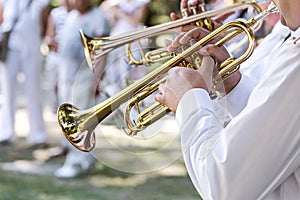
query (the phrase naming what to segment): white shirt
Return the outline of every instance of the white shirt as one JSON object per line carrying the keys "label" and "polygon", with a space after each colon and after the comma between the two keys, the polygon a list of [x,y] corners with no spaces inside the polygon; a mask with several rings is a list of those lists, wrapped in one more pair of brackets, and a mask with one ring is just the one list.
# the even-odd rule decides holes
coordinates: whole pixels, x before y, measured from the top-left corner
{"label": "white shirt", "polygon": [[274,55],[260,81],[254,89],[250,96],[246,107],[224,128],[215,115],[212,102],[206,91],[199,89],[194,89],[187,92],[182,98],[177,109],[176,117],[179,124],[182,142],[182,150],[187,169],[192,181],[202,198],[206,200],[214,199],[229,200],[254,200],[258,199],[277,200],[293,200],[300,199],[300,99],[300,41],[295,40],[300,37],[300,28],[281,46],[279,51]]}
{"label": "white shirt", "polygon": [[66,6],[60,6],[58,7],[53,9],[50,14],[53,20],[54,26],[55,24],[55,39],[59,44],[61,37],[61,33],[64,26],[65,21],[68,15],[68,11]]}
{"label": "white shirt", "polygon": [[141,7],[150,2],[150,0],[119,0],[118,2],[118,6],[121,11],[127,14],[131,14],[135,12],[134,11]]}
{"label": "white shirt", "polygon": [[285,39],[289,36],[291,31],[279,21],[278,21],[274,27],[271,33],[267,35],[255,49],[252,56],[251,56],[244,62],[240,66],[240,70],[243,75],[241,80],[239,84],[234,89],[231,93],[226,96],[226,99],[222,99],[219,103],[224,107],[225,107],[231,117],[236,116],[246,105],[250,94],[253,89],[257,84],[261,78],[261,77],[270,66],[269,65],[270,60],[274,59],[274,55],[279,49],[283,43]]}
{"label": "white shirt", "polygon": [[[77,65],[63,65],[66,67],[60,67],[59,76],[60,74],[60,79],[64,80],[73,81],[83,61],[85,61],[84,53],[82,43],[79,32],[80,29],[82,29],[84,33],[92,37],[97,37],[109,34],[110,28],[107,20],[105,16],[100,9],[96,8],[92,8],[89,12],[81,16],[78,11],[74,10],[69,13],[61,33],[61,41],[60,45],[59,50],[60,55],[65,59],[62,60],[66,61],[70,60],[72,63],[76,61]],[[90,69],[86,67],[88,70]]]}
{"label": "white shirt", "polygon": [[14,21],[18,16],[18,19],[10,36],[9,44],[9,48],[22,51],[31,51],[34,53],[38,53],[40,50],[40,45],[42,40],[41,35],[41,17],[40,17],[42,9],[49,3],[49,0],[32,0],[31,4],[32,5],[28,6],[30,0],[24,0],[20,1],[16,0],[7,0],[5,4],[3,16],[4,16],[3,27],[4,31],[10,30]]}

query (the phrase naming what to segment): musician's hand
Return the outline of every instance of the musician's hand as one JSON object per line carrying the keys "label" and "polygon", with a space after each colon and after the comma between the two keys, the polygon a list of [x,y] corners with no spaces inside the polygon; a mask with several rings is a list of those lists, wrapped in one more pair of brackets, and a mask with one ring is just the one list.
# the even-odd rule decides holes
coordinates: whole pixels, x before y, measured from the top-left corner
{"label": "musician's hand", "polygon": [[[174,12],[170,13],[170,18],[174,21],[179,19],[182,18],[201,13],[206,12],[206,6],[204,0],[181,0],[180,6],[181,16],[179,16],[175,13]],[[214,29],[215,29],[222,25],[225,19],[227,19],[230,15],[234,14],[234,12],[230,12],[223,15],[217,16],[213,16],[215,20],[211,20]],[[181,27],[181,32],[186,32],[196,27],[192,24],[187,24]]]}
{"label": "musician's hand", "polygon": [[[193,15],[202,13],[203,11],[204,13],[204,1],[202,0],[182,0],[180,4],[180,8],[181,16],[179,16],[175,13],[174,12],[170,13],[170,17],[172,20],[173,21]],[[189,31],[195,27],[196,26],[191,24],[187,24],[183,26],[182,26],[180,31],[183,32]],[[203,5],[202,7],[198,5]]]}
{"label": "musician's hand", "polygon": [[173,41],[173,42],[168,44],[167,47],[168,47],[168,51],[171,52],[177,51],[177,50],[179,47],[187,45],[191,40],[192,38],[194,41],[198,41],[210,33],[209,31],[203,28],[199,27],[195,28],[193,28],[193,29],[185,33],[182,33],[177,36],[176,37]]}
{"label": "musician's hand", "polygon": [[211,56],[205,56],[202,61],[202,68],[198,70],[195,70],[182,67],[176,67],[171,69],[168,74],[168,78],[165,84],[161,84],[159,87],[159,91],[160,93],[155,96],[155,100],[160,103],[166,105],[171,111],[175,113],[179,102],[183,95],[188,91],[193,88],[200,88],[205,89],[208,93],[212,87],[212,79],[215,63]]}
{"label": "musician's hand", "polygon": [[46,36],[43,41],[43,43],[47,45],[50,51],[52,51],[57,52],[58,48],[58,44],[56,40],[52,37]]}
{"label": "musician's hand", "polygon": [[182,0],[180,4],[180,8],[181,16],[176,15],[176,13],[172,12],[170,15],[171,19],[174,21],[183,17],[185,17],[196,14],[195,12],[194,14],[192,8],[195,7],[196,9],[197,14],[203,12],[204,10],[200,9],[202,8],[198,6],[200,5],[204,5],[204,1],[202,0]]}
{"label": "musician's hand", "polygon": [[[219,47],[213,44],[209,44],[202,48],[199,51],[201,55],[208,55],[212,57],[215,61],[217,66],[221,64],[223,62],[230,57],[230,56],[225,47],[223,46]],[[241,73],[238,71],[236,71],[236,72],[223,81],[219,82],[216,86],[216,90],[220,93],[221,96],[224,96],[229,93],[232,89],[236,87],[236,86],[239,82],[241,78]],[[218,72],[217,68],[216,71],[213,73],[215,74],[219,73]]]}
{"label": "musician's hand", "polygon": [[204,12],[205,12],[205,4],[204,0],[182,0],[180,6],[180,8],[182,15],[186,15],[188,16],[198,14]]}
{"label": "musician's hand", "polygon": [[[206,36],[206,35],[210,33],[206,30],[202,28],[196,28],[186,33],[183,33],[176,38],[172,43],[167,44],[168,48],[168,51],[177,51],[178,47],[186,45],[193,38],[196,42]],[[224,46],[220,46],[220,47],[213,44],[216,41],[212,41],[212,43],[205,46],[198,51],[200,55],[206,56],[208,55],[214,58],[215,62],[219,65],[223,62],[230,57],[230,56],[226,49]],[[217,89],[221,94],[223,96],[229,93],[238,83],[241,77],[241,76],[240,72],[236,72],[231,76],[224,81],[217,85]]]}

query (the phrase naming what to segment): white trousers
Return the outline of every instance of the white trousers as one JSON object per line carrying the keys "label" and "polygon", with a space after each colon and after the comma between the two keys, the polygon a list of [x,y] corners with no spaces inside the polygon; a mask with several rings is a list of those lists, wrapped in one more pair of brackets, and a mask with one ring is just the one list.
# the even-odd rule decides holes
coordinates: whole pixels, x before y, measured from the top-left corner
{"label": "white trousers", "polygon": [[40,70],[42,62],[42,57],[38,55],[34,55],[30,56],[27,52],[23,52],[12,50],[8,51],[8,57],[2,71],[1,84],[2,91],[3,97],[3,102],[1,115],[0,128],[1,131],[0,136],[0,141],[7,140],[11,140],[15,139],[16,135],[15,130],[15,117],[17,97],[17,76],[19,71],[22,70],[25,75],[25,83],[26,95],[27,99],[26,100],[29,119],[29,124],[30,130],[27,136],[27,142],[31,144],[35,144],[45,142],[47,135],[44,126],[44,122],[43,118],[41,98],[40,83]]}
{"label": "white trousers", "polygon": [[[59,70],[58,90],[59,104],[66,103],[70,103],[79,109],[85,109],[89,108],[95,104],[95,96],[91,95],[91,91],[93,74],[89,69],[88,66],[81,66],[75,76],[66,78],[66,74],[62,75],[62,74],[69,70],[62,69],[63,73]],[[68,151],[64,165],[63,166],[80,164],[86,162],[92,162],[94,157],[89,153],[83,152],[78,150],[69,143],[62,133],[62,146],[67,147]],[[62,59],[60,68],[67,68],[76,66],[81,64],[76,62],[71,59]]]}
{"label": "white trousers", "polygon": [[58,70],[60,66],[61,62],[60,61],[61,59],[59,55],[55,52],[50,52],[47,56],[45,62],[45,79],[46,84],[49,94],[48,94],[50,99],[49,100],[50,105],[52,109],[52,110],[56,112],[58,104],[58,97],[56,89],[57,89],[58,85]]}

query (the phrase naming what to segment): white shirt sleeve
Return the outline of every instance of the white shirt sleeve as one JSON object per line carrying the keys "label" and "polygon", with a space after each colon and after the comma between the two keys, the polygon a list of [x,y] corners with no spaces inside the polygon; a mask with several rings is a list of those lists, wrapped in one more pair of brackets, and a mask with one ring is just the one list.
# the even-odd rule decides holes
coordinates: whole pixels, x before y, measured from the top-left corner
{"label": "white shirt sleeve", "polygon": [[[300,81],[300,46],[288,41],[273,60],[268,71],[253,91],[245,108],[223,129],[215,114],[209,96],[204,90],[194,89],[186,93],[180,101],[176,114],[176,118],[179,124],[182,143],[182,150],[187,169],[193,183],[204,200],[216,199],[244,200],[267,199],[271,196],[277,199],[287,199],[300,196],[299,179],[300,174],[293,176],[300,167],[300,95],[299,91]],[[298,177],[297,181],[290,179]]]}
{"label": "white shirt sleeve", "polygon": [[245,107],[248,101],[250,95],[252,91],[256,84],[252,81],[246,76],[242,75],[241,79],[235,88],[228,94],[224,97],[219,100],[218,101],[218,102],[228,113],[231,117],[233,117],[239,114]]}
{"label": "white shirt sleeve", "polygon": [[282,25],[279,20],[274,27],[271,33],[267,35],[259,45],[255,49],[252,56],[240,65],[240,70],[242,77],[239,83],[234,90],[233,90],[225,97],[218,101],[223,108],[228,112],[231,117],[237,116],[246,105],[250,94],[265,72],[269,67],[268,63],[275,57],[273,56],[278,50],[286,38],[290,34],[290,30],[286,27]]}

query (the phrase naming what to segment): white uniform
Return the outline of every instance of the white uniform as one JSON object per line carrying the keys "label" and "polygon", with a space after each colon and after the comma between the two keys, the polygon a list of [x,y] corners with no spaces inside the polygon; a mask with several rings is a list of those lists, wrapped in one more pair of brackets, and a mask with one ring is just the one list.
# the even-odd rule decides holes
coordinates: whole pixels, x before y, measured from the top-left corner
{"label": "white uniform", "polygon": [[[97,8],[93,8],[93,9],[84,15],[80,15],[76,10],[71,11],[65,23],[65,26],[62,31],[61,42],[59,49],[59,53],[62,57],[60,66],[59,71],[59,95],[60,103],[66,102],[70,102],[74,103],[82,109],[84,109],[90,106],[89,103],[91,95],[90,92],[92,81],[93,74],[87,65],[85,58],[82,44],[79,32],[79,29],[83,29],[84,33],[90,36],[95,37],[103,35],[108,35],[110,30],[107,20],[103,13]],[[84,88],[85,86],[86,90],[77,90],[73,92],[72,88],[76,85]],[[86,94],[84,95],[84,91]]]}
{"label": "white uniform", "polygon": [[16,93],[17,77],[18,72],[22,70],[26,77],[25,83],[30,126],[30,132],[27,138],[27,142],[32,143],[41,143],[45,141],[46,137],[46,133],[43,120],[40,87],[40,70],[42,66],[42,57],[40,51],[41,39],[41,30],[40,15],[42,8],[48,4],[48,0],[33,0],[31,4],[28,8],[25,8],[30,0],[24,0],[20,1],[16,0],[10,0],[6,2],[4,10],[4,21],[2,26],[3,30],[9,30],[13,21],[22,11],[22,13],[10,36],[8,56],[6,61],[6,65],[3,69],[1,81],[2,81],[2,89],[4,100],[2,111],[0,141],[9,140],[13,140],[15,137],[15,132],[14,128],[15,122]]}
{"label": "white uniform", "polygon": [[[45,72],[50,91],[51,101],[51,107],[52,105],[54,109],[56,112],[58,102],[57,95],[55,92],[55,88],[57,84],[58,78],[58,71],[61,63],[61,59],[58,53],[54,51],[50,51],[46,58],[45,67],[46,72]],[[58,45],[60,44],[61,36],[61,31],[68,14],[67,8],[64,6],[60,6],[58,7],[53,9],[50,14],[54,24],[55,28],[55,34],[54,38]]]}
{"label": "white uniform", "polygon": [[[129,63],[128,58],[126,54],[125,45],[110,52],[108,55],[104,79],[104,84],[108,83],[108,85],[105,85],[105,92],[111,96],[122,89],[124,89],[127,85],[127,79],[136,76],[131,73],[145,74],[145,70],[141,68],[132,69],[134,68],[127,63]],[[110,36],[116,36],[133,31],[137,30],[138,28],[143,26],[143,23],[137,24],[132,23],[128,19],[124,18],[118,18],[111,30]],[[119,0],[118,6],[119,12],[122,12],[128,16],[132,17],[137,10],[142,8],[145,4],[149,3],[149,0]],[[133,55],[136,59],[140,59],[141,56],[138,44],[135,42],[130,44]],[[146,46],[144,40],[143,45],[144,49]],[[138,77],[141,75],[135,75]]]}
{"label": "white uniform", "polygon": [[279,20],[274,27],[271,33],[266,36],[261,42],[250,57],[245,62],[240,65],[240,70],[243,75],[240,82],[234,90],[223,99],[218,102],[229,112],[230,116],[234,116],[238,114],[245,106],[251,92],[256,85],[259,81],[266,70],[270,67],[268,64],[270,60],[274,59],[273,55],[277,52],[280,47],[290,34],[290,30],[286,26],[282,25]]}
{"label": "white uniform", "polygon": [[[200,195],[206,200],[214,199],[247,200],[259,199],[276,200],[291,200],[300,199],[300,107],[299,95],[300,75],[300,28],[291,36],[272,57],[260,79],[244,106],[225,128],[216,118],[211,101],[206,91],[199,89],[194,89],[187,92],[182,98],[177,109],[176,116],[181,128],[182,149],[187,169],[192,180]],[[246,78],[240,81],[247,81]],[[234,96],[238,99],[241,96]]]}
{"label": "white uniform", "polygon": [[[60,42],[59,53],[62,57],[59,72],[59,99],[60,103],[68,102],[81,109],[86,109],[94,105],[94,99],[91,92],[93,73],[89,68],[85,60],[83,48],[79,32],[81,28],[88,36],[95,37],[106,35],[108,35],[110,30],[108,22],[102,12],[98,8],[94,8],[84,15],[80,15],[78,11],[71,11],[66,20],[65,25],[62,31],[61,44]],[[79,151],[68,142],[67,142],[69,151],[66,157],[66,159],[62,167],[55,171],[55,175],[60,178],[71,178],[88,171],[94,162],[94,158],[88,153]]]}

